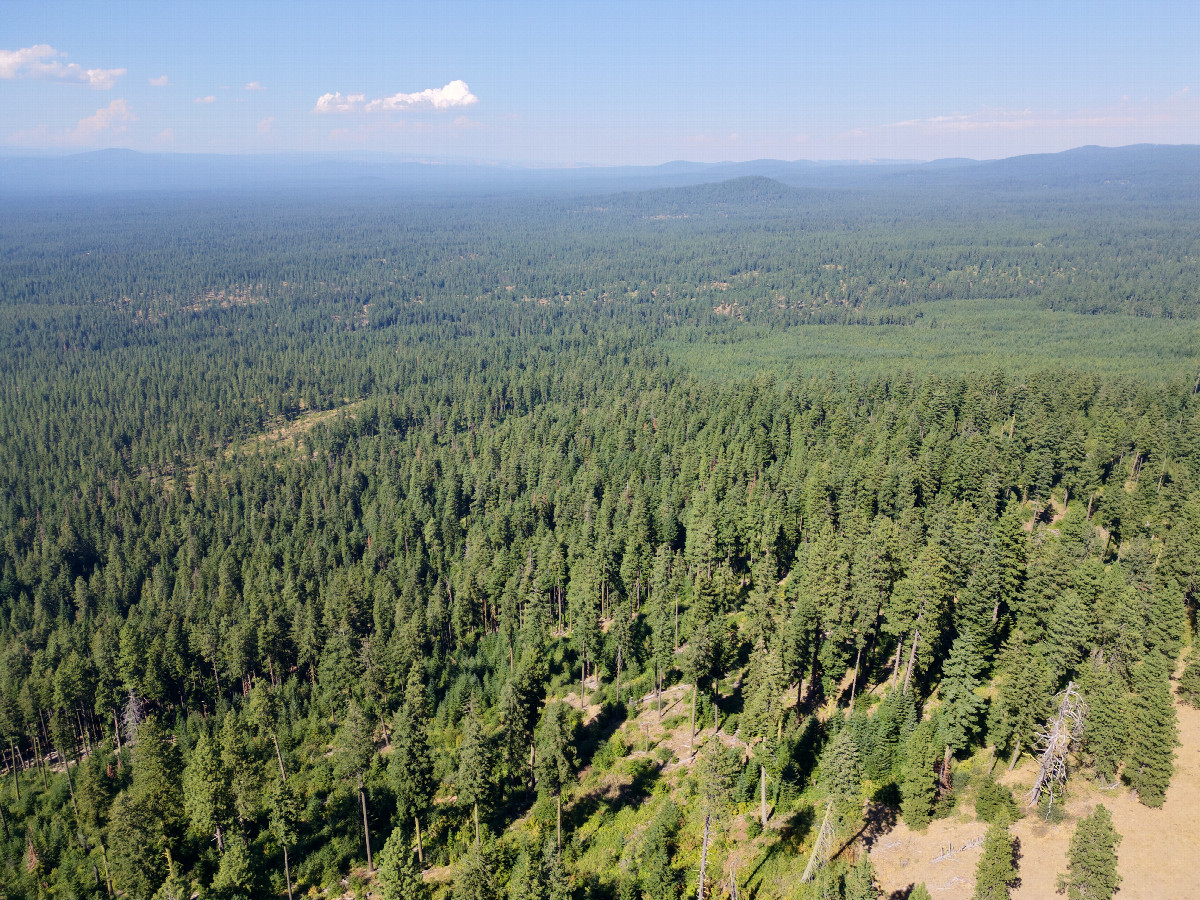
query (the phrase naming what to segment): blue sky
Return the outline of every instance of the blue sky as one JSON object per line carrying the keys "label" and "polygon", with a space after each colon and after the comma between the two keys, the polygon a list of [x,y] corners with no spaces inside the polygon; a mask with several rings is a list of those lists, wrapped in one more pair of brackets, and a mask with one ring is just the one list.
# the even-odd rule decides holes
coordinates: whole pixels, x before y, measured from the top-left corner
{"label": "blue sky", "polygon": [[380,151],[408,156],[542,164],[653,164],[675,159],[705,160],[999,157],[1092,144],[1200,143],[1200,3],[1193,2],[742,2],[435,2],[62,3],[6,0],[0,20],[0,153],[59,152],[111,147],[170,152]]}

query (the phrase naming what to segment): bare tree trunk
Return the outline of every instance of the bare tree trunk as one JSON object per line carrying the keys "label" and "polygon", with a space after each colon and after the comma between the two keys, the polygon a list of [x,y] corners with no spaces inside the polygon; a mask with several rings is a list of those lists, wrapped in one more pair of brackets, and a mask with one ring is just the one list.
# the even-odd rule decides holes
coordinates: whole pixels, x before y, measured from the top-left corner
{"label": "bare tree trunk", "polygon": [[289,860],[286,843],[282,848],[284,856],[285,872],[285,881],[289,900],[293,900],[292,887],[291,885]]}
{"label": "bare tree trunk", "polygon": [[557,822],[556,826],[557,842],[557,848],[560,854],[561,853],[562,841],[562,806],[561,789],[557,796]]}
{"label": "bare tree trunk", "polygon": [[423,869],[423,845],[419,817],[414,816],[415,830],[417,842],[417,848],[419,864]]}
{"label": "bare tree trunk", "polygon": [[11,737],[9,740],[10,760],[12,765],[14,778],[14,783],[16,794],[16,800],[20,803],[19,768],[15,751]]}
{"label": "bare tree trunk", "polygon": [[697,686],[693,685],[693,690],[691,716],[690,748],[694,746],[694,742],[696,730],[696,713],[697,691]]}
{"label": "bare tree trunk", "polygon": [[656,661],[655,682],[656,703],[657,713],[657,719],[660,724],[662,720],[661,689],[662,677]]}
{"label": "bare tree trunk", "polygon": [[767,793],[767,782],[765,765],[760,764],[760,810],[762,829],[766,829],[768,822]]}
{"label": "bare tree trunk", "polygon": [[862,647],[860,646],[857,651],[856,660],[854,668],[854,676],[851,688],[850,705],[852,708],[855,697],[857,684],[859,676],[859,670],[862,652]]}
{"label": "bare tree trunk", "polygon": [[908,692],[912,672],[915,661],[915,655],[920,636],[919,629],[914,629],[912,643],[908,665],[906,672],[903,689],[906,694]]}
{"label": "bare tree trunk", "polygon": [[895,688],[902,659],[902,654],[904,643],[904,638],[902,635],[897,647],[895,659],[892,671],[892,687]]}
{"label": "bare tree trunk", "polygon": [[620,705],[620,688],[621,682],[620,678],[621,674],[622,654],[622,650],[619,646],[617,650],[616,669],[616,678],[615,682],[616,688],[616,703]]}
{"label": "bare tree trunk", "polygon": [[477,847],[480,843],[480,831],[478,807],[478,802],[476,801],[473,805],[473,814],[475,830],[476,842]]}
{"label": "bare tree trunk", "polygon": [[360,774],[359,779],[359,791],[362,810],[364,830],[364,839],[366,851],[368,867],[368,874],[373,872],[373,864],[371,851],[367,810],[363,785],[362,777]]}
{"label": "bare tree trunk", "polygon": [[282,782],[286,783],[286,774],[282,757],[276,734],[272,731],[272,738],[277,758]]}
{"label": "bare tree trunk", "polygon": [[1017,740],[1015,744],[1008,768],[1009,773],[1014,769],[1019,757],[1021,750],[1021,741]]}
{"label": "bare tree trunk", "polygon": [[704,900],[704,893],[706,872],[707,854],[709,841],[710,825],[710,815],[706,813],[705,820],[699,876],[698,892],[697,896],[698,900]]}

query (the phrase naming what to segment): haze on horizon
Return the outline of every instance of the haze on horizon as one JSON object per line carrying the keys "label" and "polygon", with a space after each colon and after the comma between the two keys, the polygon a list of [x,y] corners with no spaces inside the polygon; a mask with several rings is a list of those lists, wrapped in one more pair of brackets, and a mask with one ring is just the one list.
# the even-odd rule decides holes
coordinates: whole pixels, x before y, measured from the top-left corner
{"label": "haze on horizon", "polygon": [[816,8],[794,3],[605,3],[493,5],[458,2],[414,3],[402,13],[387,3],[111,3],[10,4],[0,34],[0,154],[59,153],[114,147],[144,151],[205,153],[370,152],[539,165],[657,164],[670,160],[995,158],[1095,145],[1200,143],[1200,81],[1191,43],[1200,23],[1194,3],[1163,2],[1048,5],[1023,1],[990,8],[938,2],[910,10],[901,4],[853,2]]}

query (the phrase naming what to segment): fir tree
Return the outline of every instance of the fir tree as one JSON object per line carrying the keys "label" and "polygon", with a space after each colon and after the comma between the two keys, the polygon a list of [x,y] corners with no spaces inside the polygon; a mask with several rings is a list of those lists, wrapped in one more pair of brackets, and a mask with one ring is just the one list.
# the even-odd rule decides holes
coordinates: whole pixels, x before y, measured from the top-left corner
{"label": "fir tree", "polygon": [[409,671],[402,707],[397,717],[394,742],[388,765],[390,783],[396,798],[397,814],[402,822],[412,821],[415,831],[419,862],[424,862],[421,832],[421,818],[425,815],[432,800],[435,787],[431,754],[428,741],[425,695],[419,670],[415,664]]}
{"label": "fir tree", "polygon": [[929,719],[919,724],[907,743],[904,775],[901,785],[901,813],[911,828],[922,829],[930,822],[936,797],[937,779],[936,765],[939,760],[941,747],[935,740],[935,724]]}
{"label": "fir tree", "polygon": [[429,889],[422,878],[421,871],[412,849],[412,842],[406,828],[400,826],[395,828],[379,854],[376,883],[384,900],[426,900],[430,895]]}
{"label": "fir tree", "polygon": [[496,883],[496,874],[492,848],[476,842],[458,862],[451,893],[452,900],[499,900],[499,893]]}
{"label": "fir tree", "polygon": [[864,852],[846,874],[843,894],[844,900],[879,900],[881,893],[877,883],[875,869],[868,853]]}
{"label": "fir tree", "polygon": [[990,826],[985,835],[982,854],[976,869],[976,882],[972,900],[1009,900],[1011,887],[1017,876],[1017,870],[1014,860],[1014,840],[1010,832],[1008,818],[1003,818]]}
{"label": "fir tree", "polygon": [[460,802],[468,804],[472,807],[476,844],[480,843],[479,806],[488,800],[491,795],[493,761],[491,743],[484,730],[476,700],[473,696],[463,721],[463,734],[460,746],[456,782]]}
{"label": "fir tree", "polygon": [[1179,742],[1175,708],[1171,696],[1167,675],[1166,661],[1155,652],[1134,670],[1135,693],[1131,701],[1130,736],[1127,761],[1123,774],[1125,779],[1137,793],[1140,803],[1157,809],[1162,806],[1174,769],[1174,751]]}
{"label": "fir tree", "polygon": [[189,762],[183,773],[184,808],[189,820],[191,831],[196,835],[215,840],[219,851],[224,852],[224,830],[234,818],[232,794],[229,787],[228,777],[221,763],[219,752],[207,734],[202,734],[193,748]]}
{"label": "fir tree", "polygon": [[833,800],[840,816],[844,817],[856,810],[862,790],[860,754],[851,728],[844,725],[830,741],[821,758],[819,766],[821,784],[829,798]]}
{"label": "fir tree", "polygon": [[1193,647],[1190,653],[1186,664],[1179,680],[1177,691],[1182,701],[1193,707],[1200,708],[1200,649]]}
{"label": "fir tree", "polygon": [[556,798],[556,844],[560,849],[562,845],[562,793],[574,772],[577,761],[573,737],[574,728],[570,716],[569,708],[564,703],[551,703],[545,709],[537,731],[537,743],[536,766],[538,790]]}
{"label": "fir tree", "polygon": [[1071,840],[1068,858],[1068,871],[1058,877],[1058,890],[1067,894],[1068,900],[1111,900],[1122,879],[1118,873],[1116,848],[1122,839],[1113,826],[1111,815],[1102,803],[1089,815],[1080,821]]}

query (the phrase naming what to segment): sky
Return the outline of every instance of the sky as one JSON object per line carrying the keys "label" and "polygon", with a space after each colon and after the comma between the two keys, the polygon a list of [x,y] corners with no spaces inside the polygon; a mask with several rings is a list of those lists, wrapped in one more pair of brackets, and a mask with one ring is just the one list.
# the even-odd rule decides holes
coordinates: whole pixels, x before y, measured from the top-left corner
{"label": "sky", "polygon": [[154,2],[5,0],[0,15],[0,155],[77,152],[110,147],[173,153],[383,152],[409,158],[543,166],[656,164],[673,160],[998,158],[1095,144],[1200,143],[1200,2],[993,2],[800,1],[776,2],[473,2]]}

